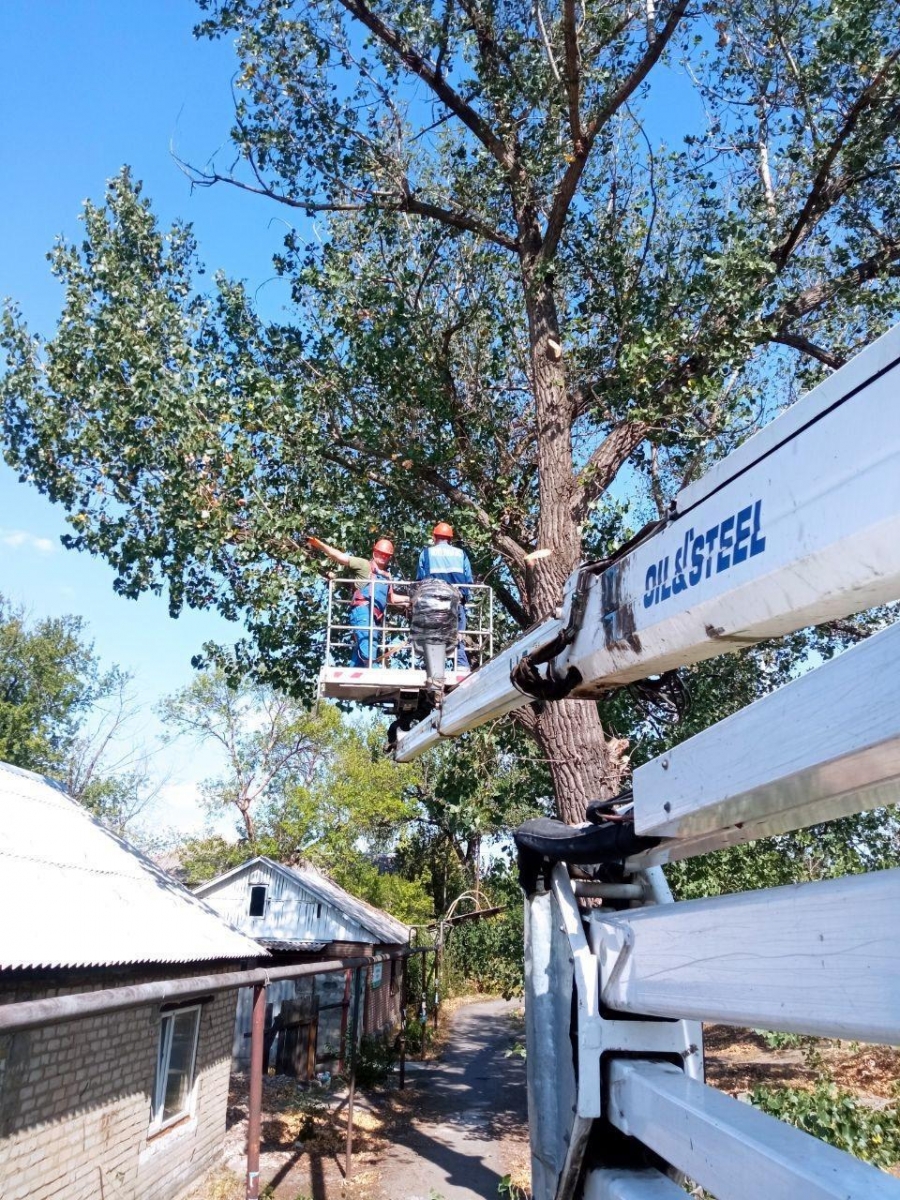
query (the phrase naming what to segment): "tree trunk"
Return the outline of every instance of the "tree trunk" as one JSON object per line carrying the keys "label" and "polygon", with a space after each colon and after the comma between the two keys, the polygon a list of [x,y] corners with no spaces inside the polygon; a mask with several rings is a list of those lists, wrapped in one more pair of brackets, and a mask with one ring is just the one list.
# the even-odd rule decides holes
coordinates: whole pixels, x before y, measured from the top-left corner
{"label": "tree trunk", "polygon": [[549,703],[532,726],[532,733],[546,758],[553,782],[557,814],[570,825],[583,821],[586,803],[594,799],[607,799],[617,794],[623,777],[627,772],[627,762],[624,757],[628,744],[627,739],[606,738],[600,720],[595,700],[564,700]]}
{"label": "tree trunk", "polygon": [[249,809],[249,803],[245,804],[240,802],[235,802],[238,808],[245,825],[247,839],[252,843],[255,839],[255,831],[253,821]]}
{"label": "tree trunk", "polygon": [[[533,621],[546,617],[561,603],[563,584],[581,558],[581,534],[573,514],[575,482],[572,445],[573,404],[567,392],[564,361],[556,305],[550,284],[543,282],[529,284],[529,274],[526,269],[526,303],[529,326],[537,431],[540,507],[538,545],[552,550],[551,557],[539,561],[530,575],[527,603]],[[606,739],[595,701],[568,700],[549,703],[535,721],[527,722],[548,763],[554,785],[557,814],[568,823],[582,822],[587,801],[616,795],[627,766],[623,757],[627,742]]]}

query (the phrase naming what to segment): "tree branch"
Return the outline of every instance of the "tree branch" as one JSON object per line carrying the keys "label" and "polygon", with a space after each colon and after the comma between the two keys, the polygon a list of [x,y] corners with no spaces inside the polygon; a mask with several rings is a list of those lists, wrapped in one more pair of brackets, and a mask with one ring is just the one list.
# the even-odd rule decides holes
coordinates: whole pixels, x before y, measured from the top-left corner
{"label": "tree branch", "polygon": [[829,187],[829,180],[832,168],[838,156],[855,129],[866,110],[874,104],[877,93],[886,79],[892,67],[900,57],[900,47],[887,56],[881,69],[865,87],[849,110],[840,129],[828,148],[820,165],[803,205],[783,243],[773,253],[772,258],[779,270],[783,268],[795,248],[811,231],[818,219],[842,192],[841,188]]}
{"label": "tree branch", "polygon": [[525,609],[502,582],[494,581],[490,585],[498,598],[514,621],[524,630],[532,623]]}
{"label": "tree branch", "polygon": [[687,10],[689,0],[675,0],[668,18],[662,30],[650,44],[630,74],[609,97],[589,122],[581,140],[581,150],[576,151],[558,186],[548,219],[540,255],[543,263],[549,263],[556,251],[564,226],[567,215],[597,135],[634,93],[660,58]]}
{"label": "tree branch", "polygon": [[583,146],[583,135],[580,112],[580,59],[578,46],[574,0],[563,0],[563,29],[565,53],[565,85],[568,104],[569,124],[574,154],[579,154]]}
{"label": "tree branch", "polygon": [[878,277],[885,268],[900,261],[900,240],[887,240],[878,252],[852,266],[837,278],[814,285],[785,302],[781,307],[763,318],[766,326],[780,332],[786,332],[786,326],[820,308],[846,289],[853,289]]}
{"label": "tree branch", "polygon": [[790,347],[819,361],[835,370],[839,369],[847,361],[845,357],[834,354],[816,345],[803,336],[783,331],[772,337],[769,341]]}
{"label": "tree branch", "polygon": [[369,29],[374,36],[392,51],[409,70],[423,80],[447,108],[451,110],[488,150],[497,161],[507,169],[512,165],[504,142],[496,135],[482,116],[463,99],[438,71],[410,46],[406,42],[396,30],[377,15],[361,0],[338,0],[343,8]]}
{"label": "tree branch", "polygon": [[594,451],[578,475],[576,496],[573,505],[573,518],[580,524],[586,519],[593,501],[605,492],[623,465],[652,428],[649,423],[641,421],[627,421],[614,428]]}
{"label": "tree branch", "polygon": [[232,175],[201,171],[173,155],[177,164],[188,177],[193,185],[199,187],[211,187],[218,183],[223,183],[308,213],[325,212],[360,212],[375,209],[386,212],[407,213],[424,217],[455,229],[474,233],[506,249],[517,252],[519,247],[517,241],[470,214],[441,207],[420,199],[413,192],[396,199],[374,196],[355,202],[321,200],[310,197],[294,197],[278,191],[261,182],[255,186]]}

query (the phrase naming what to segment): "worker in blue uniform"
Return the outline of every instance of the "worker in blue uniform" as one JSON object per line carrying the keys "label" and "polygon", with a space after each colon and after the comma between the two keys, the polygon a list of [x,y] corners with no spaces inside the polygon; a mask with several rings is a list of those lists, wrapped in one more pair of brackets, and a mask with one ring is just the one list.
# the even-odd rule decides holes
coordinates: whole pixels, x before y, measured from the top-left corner
{"label": "worker in blue uniform", "polygon": [[[446,522],[442,521],[436,524],[432,532],[432,544],[421,551],[416,576],[417,581],[429,578],[437,578],[456,587],[460,595],[458,614],[458,631],[460,635],[466,628],[466,604],[469,598],[468,586],[474,583],[470,561],[462,548],[451,544],[454,534],[452,527]],[[457,664],[460,670],[469,670],[469,660],[461,635],[457,649]]]}

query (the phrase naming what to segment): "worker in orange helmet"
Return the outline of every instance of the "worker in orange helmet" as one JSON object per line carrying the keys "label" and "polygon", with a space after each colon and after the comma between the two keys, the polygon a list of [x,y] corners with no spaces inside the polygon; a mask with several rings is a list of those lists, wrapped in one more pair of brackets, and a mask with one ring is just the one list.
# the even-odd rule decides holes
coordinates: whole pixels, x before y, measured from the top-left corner
{"label": "worker in orange helmet", "polygon": [[345,568],[356,584],[351,598],[350,625],[354,627],[352,666],[357,667],[378,666],[374,630],[383,628],[386,607],[389,603],[403,608],[409,604],[409,597],[395,592],[392,586],[389,565],[394,553],[393,543],[383,536],[375,542],[370,559],[355,556],[326,544],[316,537],[310,536],[306,539],[310,546],[331,558]]}
{"label": "worker in orange helmet", "polygon": [[[462,548],[451,544],[454,534],[453,528],[446,521],[439,521],[434,527],[432,533],[432,544],[420,552],[416,581],[433,578],[439,579],[456,588],[460,597],[458,612],[458,633],[462,634],[466,627],[466,604],[469,598],[468,586],[474,583],[471,565],[468,556]],[[464,670],[469,670],[469,661],[461,635],[457,647],[457,665]]]}

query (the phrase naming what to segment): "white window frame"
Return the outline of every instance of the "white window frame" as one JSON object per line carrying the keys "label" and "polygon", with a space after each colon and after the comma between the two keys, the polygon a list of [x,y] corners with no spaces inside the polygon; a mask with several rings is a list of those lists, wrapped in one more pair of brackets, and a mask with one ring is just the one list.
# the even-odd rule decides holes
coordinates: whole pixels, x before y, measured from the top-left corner
{"label": "white window frame", "polygon": [[[150,1134],[157,1133],[193,1114],[196,1091],[196,1066],[201,1020],[202,1006],[198,1004],[170,1009],[160,1013],[160,1040],[157,1045],[156,1073],[151,1111]],[[184,1108],[163,1121],[166,1082],[168,1078],[174,1022],[175,1018],[191,1013],[196,1015],[189,1073],[190,1084]]]}

